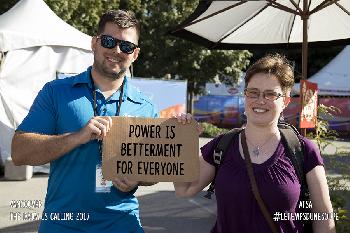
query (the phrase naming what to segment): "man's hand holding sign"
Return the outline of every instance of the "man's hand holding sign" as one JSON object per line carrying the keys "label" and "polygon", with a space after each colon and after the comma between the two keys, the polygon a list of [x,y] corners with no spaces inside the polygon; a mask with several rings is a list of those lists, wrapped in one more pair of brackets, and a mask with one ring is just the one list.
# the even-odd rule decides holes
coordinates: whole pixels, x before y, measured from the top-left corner
{"label": "man's hand holding sign", "polygon": [[199,169],[198,156],[198,133],[197,124],[189,114],[184,114],[174,119],[165,119],[113,117],[110,131],[104,139],[103,144],[103,161],[102,165],[103,177],[108,180],[114,180],[113,184],[121,191],[130,191],[138,185],[140,181],[147,182],[172,181],[187,182],[198,180]]}

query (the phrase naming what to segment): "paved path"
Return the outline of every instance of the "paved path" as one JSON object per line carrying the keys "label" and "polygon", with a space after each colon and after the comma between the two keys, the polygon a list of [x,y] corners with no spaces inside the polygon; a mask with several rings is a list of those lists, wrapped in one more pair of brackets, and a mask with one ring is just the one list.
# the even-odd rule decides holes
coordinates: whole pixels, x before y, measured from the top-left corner
{"label": "paved path", "polygon": [[[215,217],[216,209],[215,200],[208,200],[203,198],[204,192],[191,199],[182,199],[176,198],[173,189],[172,183],[160,183],[150,187],[140,187],[136,194],[140,200],[141,218],[146,233],[199,233],[208,232],[215,221]],[[28,181],[5,181],[0,179],[0,233],[16,233],[23,232],[28,233],[37,232],[38,222],[11,220],[11,214],[18,211],[25,212],[41,213],[43,208],[31,209],[17,209],[9,207],[11,200],[38,200],[43,201],[45,196],[47,184],[47,175],[36,175]],[[340,147],[350,152],[350,142],[336,142],[334,146],[330,146],[327,153],[331,153],[335,146]],[[209,140],[200,138],[200,146]],[[16,215],[12,214],[12,218]]]}
{"label": "paved path", "polygon": [[[209,201],[203,197],[204,193],[199,194],[197,197],[190,199],[176,199],[172,183],[165,182],[148,187],[140,187],[136,194],[139,198],[141,211],[141,220],[146,233],[176,233],[180,232],[185,233],[197,233],[208,232],[215,221],[216,206],[215,199]],[[10,204],[12,200],[38,200],[44,202],[46,191],[48,175],[36,175],[28,181],[10,181],[0,180],[0,233],[30,233],[37,232],[38,225],[38,221],[25,221],[15,220],[15,212],[27,212],[39,214],[43,211],[43,207],[34,209],[21,209],[11,208]],[[200,145],[204,144],[210,139],[200,139]]]}
{"label": "paved path", "polygon": [[[170,233],[174,232],[190,233],[209,232],[210,228],[214,223],[216,210],[215,199],[209,201],[203,197],[204,192],[192,199],[184,199],[176,198],[173,189],[172,183],[160,183],[150,187],[140,187],[136,194],[139,198],[141,211],[141,217],[146,233]],[[23,232],[27,233],[37,232],[38,222],[22,221],[11,219],[15,217],[14,212],[28,212],[40,214],[44,208],[30,209],[17,209],[9,207],[11,200],[39,200],[43,202],[45,196],[48,177],[36,175],[28,181],[13,181],[15,182],[4,181],[0,181],[0,233],[18,233]]]}

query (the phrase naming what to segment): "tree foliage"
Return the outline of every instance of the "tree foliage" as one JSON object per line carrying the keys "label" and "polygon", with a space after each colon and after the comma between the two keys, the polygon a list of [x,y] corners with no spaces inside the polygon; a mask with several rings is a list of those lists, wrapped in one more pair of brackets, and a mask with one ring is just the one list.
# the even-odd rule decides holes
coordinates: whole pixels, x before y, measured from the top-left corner
{"label": "tree foliage", "polygon": [[329,119],[330,119],[334,118],[334,114],[338,113],[342,113],[340,109],[334,106],[327,106],[323,104],[319,104],[317,108],[317,121],[315,129],[315,133],[311,132],[309,133],[308,137],[312,138],[316,141],[320,151],[324,151],[325,148],[330,144],[329,140],[336,140],[338,135],[338,134],[335,130],[331,129],[330,128],[329,123]]}
{"label": "tree foliage", "polygon": [[206,82],[211,81],[220,73],[231,76],[234,81],[237,81],[240,71],[246,67],[250,53],[246,51],[211,51],[190,42],[168,35],[167,32],[183,21],[187,16],[193,12],[199,1],[166,0],[162,1],[148,0],[138,1],[136,5],[133,1],[128,1],[128,8],[134,10],[142,21],[141,50],[139,61],[135,65],[135,74],[139,76],[150,77],[163,77],[168,74],[173,78],[186,79],[189,83],[189,91],[198,94]]}
{"label": "tree foliage", "polygon": [[0,7],[0,14],[1,14],[7,11],[8,10],[18,2],[18,0],[1,0]]}
{"label": "tree foliage", "polygon": [[[244,70],[248,63],[248,60],[251,54],[246,51],[211,51],[187,41],[171,36],[167,34],[168,30],[182,22],[187,16],[193,12],[197,5],[199,0],[190,1],[176,0],[164,0],[160,1],[154,0],[44,0],[53,11],[62,19],[79,30],[90,35],[94,35],[99,18],[102,13],[109,9],[129,9],[134,11],[141,20],[142,30],[140,45],[141,45],[141,53],[139,58],[134,67],[134,72],[136,76],[150,77],[160,78],[168,74],[173,78],[187,79],[189,83],[189,91],[199,94],[204,83],[212,80],[218,73],[220,77],[232,77],[230,83],[235,83],[240,70]],[[338,46],[332,48],[322,49],[310,47],[308,75],[310,76],[316,72],[321,68],[343,48],[343,46]],[[297,80],[301,75],[301,55],[300,50],[286,50],[284,51],[276,50],[275,51],[285,53],[287,57],[295,62],[295,68]],[[1,0],[0,9],[1,14],[13,6],[19,0]],[[259,51],[252,51],[254,56],[250,59],[254,60],[264,55],[266,51],[261,50]]]}
{"label": "tree foliage", "polygon": [[[218,74],[231,76],[233,84],[237,77],[238,71],[242,69],[246,66],[250,54],[246,51],[242,52],[234,51],[208,51],[190,42],[167,35],[166,32],[171,28],[177,25],[185,19],[189,14],[193,12],[199,0],[188,1],[180,0],[164,0],[160,1],[156,0],[44,0],[55,13],[66,22],[75,27],[81,31],[90,35],[94,35],[99,16],[108,9],[130,9],[135,11],[142,24],[141,51],[140,58],[135,64],[135,75],[147,77],[161,77],[167,74],[177,75],[182,79],[187,79],[189,82],[190,89],[197,93],[201,90],[197,87],[210,80]],[[331,60],[344,46],[329,47],[327,48],[315,48],[310,46],[308,60],[308,78],[319,70]],[[254,54],[250,59],[254,61],[268,52],[280,52],[285,54],[291,60],[295,62],[295,71],[297,80],[301,75],[301,50],[289,49],[291,50],[267,50],[250,51]],[[19,0],[1,0],[0,7],[0,14],[11,8]]]}
{"label": "tree foliage", "polygon": [[[141,22],[141,35],[140,42],[141,52],[138,60],[134,65],[134,72],[135,76],[160,78],[170,74],[170,78],[188,79],[189,92],[198,94],[206,82],[213,80],[215,76],[219,74],[232,77],[232,83],[236,82],[239,76],[240,71],[248,65],[248,59],[251,54],[247,51],[211,51],[190,42],[171,36],[167,33],[170,29],[176,26],[192,13],[198,4],[198,0],[194,1],[172,0],[165,0],[161,1],[155,0],[45,0],[48,6],[62,19],[79,30],[90,35],[94,35],[99,18],[102,13],[109,9],[129,9],[134,11]],[[2,0],[5,4],[0,10],[6,10],[18,1]]]}

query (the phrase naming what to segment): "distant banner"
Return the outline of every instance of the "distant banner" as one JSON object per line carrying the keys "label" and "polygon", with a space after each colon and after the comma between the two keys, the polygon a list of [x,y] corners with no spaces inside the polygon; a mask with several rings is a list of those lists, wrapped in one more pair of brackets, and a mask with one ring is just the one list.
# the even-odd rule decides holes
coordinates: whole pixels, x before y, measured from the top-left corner
{"label": "distant banner", "polygon": [[317,118],[317,106],[318,102],[317,101],[318,91],[317,84],[305,80],[301,80],[300,85],[301,89],[300,94],[301,92],[301,102],[302,108],[301,106],[300,123],[300,128],[313,128],[316,126]]}
{"label": "distant banner", "polygon": [[138,87],[140,91],[148,97],[158,108],[161,117],[166,118],[171,117],[175,114],[186,113],[186,108],[187,86],[187,81],[181,80],[165,80],[145,78],[137,78],[135,77],[130,79],[130,81],[134,86]]}

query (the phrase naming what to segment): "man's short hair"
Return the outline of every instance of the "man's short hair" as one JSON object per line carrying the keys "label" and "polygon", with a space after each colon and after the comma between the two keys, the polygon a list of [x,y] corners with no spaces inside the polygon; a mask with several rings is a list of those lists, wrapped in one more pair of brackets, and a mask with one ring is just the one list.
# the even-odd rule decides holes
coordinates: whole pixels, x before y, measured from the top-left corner
{"label": "man's short hair", "polygon": [[98,29],[97,34],[101,34],[104,30],[106,23],[110,22],[117,25],[121,28],[135,28],[137,33],[137,39],[139,38],[140,34],[140,24],[135,15],[134,12],[130,11],[122,10],[109,10],[101,16],[100,20],[98,24]]}

